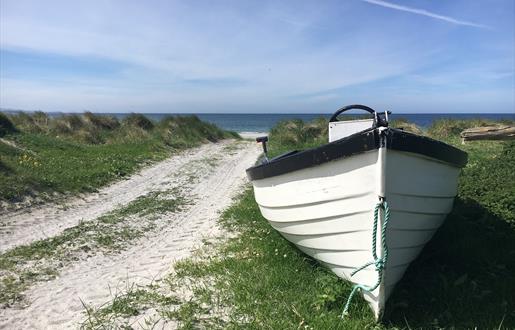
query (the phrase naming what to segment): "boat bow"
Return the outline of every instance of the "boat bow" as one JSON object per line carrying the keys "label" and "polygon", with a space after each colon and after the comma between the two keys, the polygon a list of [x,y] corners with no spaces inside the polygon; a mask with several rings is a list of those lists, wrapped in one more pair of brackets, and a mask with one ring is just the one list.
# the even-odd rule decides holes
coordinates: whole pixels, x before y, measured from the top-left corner
{"label": "boat bow", "polygon": [[356,284],[349,300],[357,291],[361,291],[373,310],[376,320],[380,318],[389,296],[411,262],[415,259],[450,212],[457,189],[457,180],[460,169],[466,164],[467,156],[463,151],[436,140],[387,127],[387,112],[380,115],[374,112],[372,126],[358,132],[352,132],[352,128],[345,127],[351,134],[316,148],[291,153],[247,169],[247,175],[253,184],[256,200],[263,215],[278,232],[304,252],[324,264],[337,275]]}

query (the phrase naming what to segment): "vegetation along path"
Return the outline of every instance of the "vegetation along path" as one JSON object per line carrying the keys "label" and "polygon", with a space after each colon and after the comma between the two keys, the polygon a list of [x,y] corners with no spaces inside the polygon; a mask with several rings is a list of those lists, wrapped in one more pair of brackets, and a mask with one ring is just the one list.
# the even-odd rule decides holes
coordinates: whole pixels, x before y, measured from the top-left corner
{"label": "vegetation along path", "polygon": [[88,194],[81,197],[66,201],[61,204],[52,204],[22,209],[16,212],[6,212],[0,215],[0,242],[1,240],[0,252],[4,252],[17,246],[31,243],[35,241],[54,236],[66,229],[75,226],[80,222],[90,221],[112,210],[152,191],[163,187],[178,186],[183,185],[184,178],[177,174],[186,167],[204,158],[216,157],[228,142],[222,142],[215,144],[205,144],[199,147],[186,150],[152,166],[146,168],[127,179],[102,189],[97,193]]}
{"label": "vegetation along path", "polygon": [[147,285],[169,273],[172,262],[186,256],[207,237],[218,234],[217,219],[221,210],[228,207],[245,182],[245,169],[255,163],[260,152],[259,145],[242,141],[227,140],[214,144],[207,144],[195,149],[182,153],[143,170],[129,179],[117,183],[94,194],[73,201],[64,206],[50,205],[4,217],[1,221],[9,223],[1,232],[2,250],[0,256],[0,280],[2,292],[0,299],[0,328],[60,328],[76,327],[84,317],[84,306],[98,306],[129,285]]}

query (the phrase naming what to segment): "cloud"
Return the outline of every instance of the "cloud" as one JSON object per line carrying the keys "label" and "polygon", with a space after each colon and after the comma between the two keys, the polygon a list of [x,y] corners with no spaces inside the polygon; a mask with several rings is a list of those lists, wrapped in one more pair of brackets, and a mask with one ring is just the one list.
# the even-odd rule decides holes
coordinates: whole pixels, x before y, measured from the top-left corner
{"label": "cloud", "polygon": [[[14,6],[3,11],[0,44],[4,49],[34,54],[55,54],[61,63],[64,59],[91,58],[113,63],[123,69],[109,77],[98,77],[94,83],[98,86],[105,86],[106,93],[114,86],[136,92],[158,90],[163,93],[151,95],[165,102],[187,98],[192,103],[207,105],[213,103],[211,89],[216,88],[216,98],[226,97],[224,103],[251,102],[264,104],[263,97],[278,105],[290,95],[310,92],[361,83],[407,72],[427,59],[428,50],[417,47],[401,47],[404,41],[381,38],[373,27],[358,26],[354,29],[355,33],[333,31],[348,30],[345,26],[357,26],[350,21],[325,20],[337,14],[332,7],[329,13],[317,5],[299,10],[272,4],[251,10],[237,7],[221,7],[193,10],[186,4],[165,4],[173,7],[156,9],[148,6],[124,8],[124,15],[118,15],[119,8],[102,6],[100,11],[94,4],[84,7],[79,13],[67,2],[60,2],[59,11],[50,13],[43,20],[39,12],[45,8],[19,8]],[[7,80],[4,84],[3,103],[16,103],[21,93],[7,92]],[[74,85],[69,76],[59,78],[55,73],[39,85],[48,84],[65,79],[69,85]],[[77,90],[92,77],[77,76]],[[35,103],[43,101],[43,94],[32,94]],[[364,40],[374,40],[374,52],[370,52],[370,44]],[[321,23],[335,25],[324,31]],[[77,93],[77,103],[87,94]],[[17,79],[35,77],[10,76]],[[55,84],[55,91],[63,87]]]}
{"label": "cloud", "polygon": [[454,24],[458,25],[476,27],[476,28],[491,29],[489,26],[472,22],[460,20],[452,17],[441,15],[422,9],[404,6],[380,0],[361,0],[363,1],[372,4],[384,7],[401,11],[413,13],[415,14],[433,18],[444,21]]}
{"label": "cloud", "polygon": [[[418,76],[408,88],[427,90],[429,79],[445,88],[469,80],[485,80],[491,74],[507,76],[513,61],[498,63],[501,56],[513,59],[511,27],[513,18],[506,13],[504,20],[495,17],[496,34],[490,32],[488,37],[474,29],[457,29],[450,35],[447,29],[434,29],[433,21],[392,20],[388,12],[357,2],[299,2],[283,3],[274,1],[252,2],[180,2],[154,0],[151,5],[138,1],[100,1],[72,2],[65,0],[48,0],[44,2],[32,0],[0,1],[0,47],[6,67],[0,69],[0,107],[72,111],[80,111],[85,108],[108,111],[221,111],[283,112],[288,111],[322,111],[335,108],[347,99],[368,102],[395,77]],[[394,5],[383,1],[370,0],[366,2],[426,15],[435,15],[426,11]],[[404,86],[381,96],[387,104],[392,94],[404,94]],[[457,24],[474,24],[436,15]],[[363,24],[363,15],[371,17],[374,24]],[[495,86],[508,86],[510,80],[506,78]],[[481,72],[469,70],[477,67],[477,63],[484,63]],[[487,21],[488,12],[475,12]],[[445,76],[445,71],[453,71],[452,75]]]}

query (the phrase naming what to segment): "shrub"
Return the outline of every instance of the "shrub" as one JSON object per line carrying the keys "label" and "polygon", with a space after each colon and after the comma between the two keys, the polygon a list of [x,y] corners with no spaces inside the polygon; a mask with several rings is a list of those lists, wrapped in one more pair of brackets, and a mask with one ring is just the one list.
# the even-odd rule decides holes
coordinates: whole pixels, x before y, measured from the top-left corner
{"label": "shrub", "polygon": [[237,139],[241,139],[241,137],[238,132],[232,131],[225,131],[224,136],[224,137],[228,138]]}
{"label": "shrub", "polygon": [[85,129],[81,129],[75,132],[74,133],[74,137],[81,142],[83,142],[89,144],[100,144],[104,143],[104,139],[99,129],[93,127],[91,128]]}
{"label": "shrub", "polygon": [[84,127],[85,125],[84,121],[82,119],[79,115],[73,114],[71,115],[67,115],[63,116],[60,118],[56,119],[56,121],[60,120],[66,124],[71,130],[77,130]]}
{"label": "shrub", "polygon": [[24,112],[20,112],[16,114],[11,116],[10,115],[10,119],[19,130],[32,133],[40,133],[42,130],[40,126],[38,126],[33,117],[28,114]]}
{"label": "shrub", "polygon": [[109,144],[124,143],[133,143],[136,141],[141,141],[148,140],[151,134],[147,131],[143,129],[138,127],[128,126],[124,124],[119,128],[111,134],[106,137],[105,143]]}
{"label": "shrub", "polygon": [[0,137],[17,132],[17,130],[15,126],[12,122],[5,114],[0,112]]}
{"label": "shrub", "polygon": [[48,115],[45,113],[41,111],[37,111],[32,114],[32,116],[33,122],[41,128],[48,128],[49,123],[50,119]]}
{"label": "shrub", "polygon": [[152,130],[154,127],[154,123],[142,114],[141,114],[132,113],[125,118],[124,117],[123,124],[127,126],[137,127],[147,131]]}
{"label": "shrub", "polygon": [[55,120],[51,122],[49,126],[51,131],[56,134],[70,134],[72,131],[68,125],[63,121],[59,120]]}
{"label": "shrub", "polygon": [[315,146],[327,142],[328,130],[328,121],[324,118],[319,118],[305,124],[302,120],[297,119],[280,122],[270,130],[270,137],[271,143],[276,146],[281,146],[282,151],[286,151],[286,149],[294,149],[301,145],[304,148]]}
{"label": "shrub", "polygon": [[97,115],[94,114],[90,112],[85,112],[84,115],[85,121],[91,125],[95,126],[97,128],[101,129],[112,130],[118,128],[120,125],[119,121],[114,117],[113,116]]}
{"label": "shrub", "polygon": [[207,140],[213,142],[215,142],[226,137],[226,133],[215,125],[201,121],[196,115],[189,115],[187,116],[170,116],[163,119],[159,124],[160,135],[163,140],[168,145],[178,148],[194,146],[203,141]]}
{"label": "shrub", "polygon": [[424,133],[421,128],[416,125],[415,124],[408,121],[408,120],[404,118],[401,118],[393,120],[389,123],[390,127],[397,128],[401,129],[407,132],[413,133],[419,135],[423,135]]}
{"label": "shrub", "polygon": [[270,139],[274,138],[277,143],[283,145],[283,144],[292,145],[300,143],[302,136],[301,131],[301,127],[305,124],[300,120],[291,120],[289,121],[282,121],[272,128],[270,132],[271,137]]}

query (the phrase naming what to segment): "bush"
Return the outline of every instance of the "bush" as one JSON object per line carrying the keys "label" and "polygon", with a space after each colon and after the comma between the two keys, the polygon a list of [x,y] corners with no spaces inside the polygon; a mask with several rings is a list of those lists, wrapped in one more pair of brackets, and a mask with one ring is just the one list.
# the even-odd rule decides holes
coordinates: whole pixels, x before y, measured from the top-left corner
{"label": "bush", "polygon": [[42,132],[42,129],[35,121],[30,115],[24,112],[20,112],[16,114],[11,116],[10,117],[11,120],[18,129],[25,132],[35,133],[39,133]]}
{"label": "bush", "polygon": [[59,121],[61,120],[57,121],[52,121],[49,126],[50,130],[51,128],[52,133],[60,135],[63,134],[70,134],[72,131],[68,125],[63,121]]}
{"label": "bush", "polygon": [[311,147],[325,143],[328,141],[328,121],[324,118],[319,118],[305,124],[302,120],[296,119],[292,120],[282,121],[272,128],[270,132],[270,138],[271,144],[275,149],[270,148],[272,154],[281,153],[292,149],[296,149],[300,147],[305,148]]}
{"label": "bush", "polygon": [[102,135],[100,130],[93,127],[91,128],[85,129],[81,129],[75,132],[73,132],[74,134],[75,139],[80,141],[81,142],[89,144],[100,144],[104,143],[104,139]]}
{"label": "bush", "polygon": [[390,127],[401,129],[404,131],[412,133],[419,135],[423,135],[424,133],[421,128],[405,119],[406,118],[400,118],[398,119],[392,120],[389,124]]}
{"label": "bush", "polygon": [[0,137],[17,132],[17,130],[15,126],[11,121],[5,114],[0,112]]}
{"label": "bush", "polygon": [[151,135],[151,133],[139,127],[129,126],[124,124],[119,128],[114,131],[106,137],[105,143],[109,144],[126,143],[134,143],[134,141],[141,141],[148,140]]}
{"label": "bush", "polygon": [[238,132],[232,131],[225,131],[224,137],[228,138],[237,139],[241,139],[241,137]]}
{"label": "bush", "polygon": [[124,117],[123,124],[127,126],[137,127],[147,131],[152,130],[154,127],[154,123],[146,117],[144,116],[145,115],[132,113],[125,118]]}
{"label": "bush", "polygon": [[32,118],[33,122],[38,126],[41,128],[48,128],[49,120],[50,120],[49,116],[45,113],[41,111],[37,111],[33,113]]}
{"label": "bush", "polygon": [[84,121],[82,119],[79,115],[73,114],[71,115],[67,115],[63,116],[60,118],[56,119],[56,121],[62,121],[66,125],[72,130],[77,130],[84,127],[85,125]]}
{"label": "bush", "polygon": [[196,145],[205,140],[215,142],[226,137],[226,133],[215,125],[201,121],[196,115],[189,115],[187,116],[170,116],[163,119],[159,124],[160,136],[166,144],[177,148],[190,147]]}
{"label": "bush", "polygon": [[91,125],[95,126],[97,128],[101,129],[112,130],[118,128],[120,125],[119,121],[114,117],[113,116],[97,115],[94,114],[90,112],[85,112],[84,115],[85,121]]}

